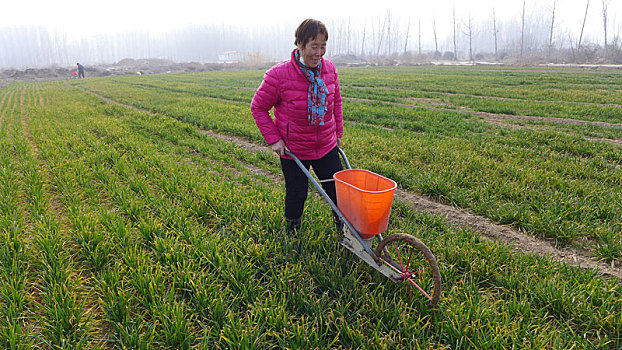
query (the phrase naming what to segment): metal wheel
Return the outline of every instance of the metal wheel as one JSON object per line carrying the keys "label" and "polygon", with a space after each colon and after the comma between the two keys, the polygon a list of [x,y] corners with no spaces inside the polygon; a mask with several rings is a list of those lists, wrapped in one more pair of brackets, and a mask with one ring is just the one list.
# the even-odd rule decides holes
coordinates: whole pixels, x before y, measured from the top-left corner
{"label": "metal wheel", "polygon": [[379,260],[379,263],[387,265],[394,270],[399,273],[410,294],[412,288],[421,293],[430,301],[430,306],[437,304],[440,298],[441,290],[441,275],[435,257],[424,243],[418,239],[408,234],[393,234],[383,239],[376,248],[375,253]]}

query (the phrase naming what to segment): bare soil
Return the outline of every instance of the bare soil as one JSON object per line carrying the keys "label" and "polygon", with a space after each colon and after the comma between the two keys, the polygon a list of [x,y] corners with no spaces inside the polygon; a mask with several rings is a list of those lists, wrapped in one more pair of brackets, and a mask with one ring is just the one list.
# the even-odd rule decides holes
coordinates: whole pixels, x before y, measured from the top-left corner
{"label": "bare soil", "polygon": [[[622,129],[622,124],[616,123],[610,123],[595,121],[589,121],[563,118],[531,116],[525,116],[493,113],[477,111],[462,107],[459,109],[444,108],[428,106],[425,106],[426,109],[449,112],[463,112],[488,119],[497,120],[512,120],[519,121],[524,120],[549,122],[553,123],[577,125],[592,125],[611,128]],[[418,108],[423,106],[416,106],[418,105],[389,102],[383,102],[406,108]],[[342,98],[345,100],[368,102],[377,102],[373,100],[360,98]]]}
{"label": "bare soil", "polygon": [[[430,103],[425,99],[418,99],[412,102],[427,102],[427,105],[417,105],[388,102],[384,102],[406,108],[424,108],[431,110],[450,112],[459,112],[466,113],[484,118],[489,123],[515,129],[522,129],[526,128],[543,130],[551,128],[546,126],[535,126],[531,125],[527,126],[512,124],[510,123],[514,121],[539,121],[559,124],[580,125],[591,125],[608,128],[622,129],[622,124],[593,121],[588,121],[572,119],[549,117],[525,116],[480,112],[462,107],[459,109],[454,109],[439,107],[435,107],[434,103]],[[590,140],[600,142],[605,142],[617,145],[622,145],[622,140],[618,139],[594,138],[587,138]],[[367,102],[373,102],[373,100],[358,98],[344,98],[344,100]]]}
{"label": "bare soil", "polygon": [[[253,66],[246,64],[243,67],[237,64],[211,63],[204,63],[192,62],[180,63],[162,59],[131,59],[127,58],[112,64],[85,65],[85,77],[95,77],[121,75],[138,75],[168,73],[195,72],[243,68],[247,69],[260,68],[269,68],[273,63],[266,63],[261,65]],[[77,70],[77,66],[70,66],[67,67],[29,68],[24,70],[16,69],[6,69],[0,71],[0,88],[5,84],[15,81],[41,81],[65,79],[78,79],[71,73]]]}

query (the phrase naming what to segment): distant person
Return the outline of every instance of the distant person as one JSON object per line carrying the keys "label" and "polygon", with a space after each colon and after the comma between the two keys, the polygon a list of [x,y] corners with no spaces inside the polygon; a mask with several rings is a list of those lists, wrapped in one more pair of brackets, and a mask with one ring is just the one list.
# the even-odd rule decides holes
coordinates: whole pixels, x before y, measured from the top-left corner
{"label": "distant person", "polygon": [[84,66],[79,63],[77,63],[78,69],[78,78],[85,78]]}
{"label": "distant person", "polygon": [[[306,19],[297,28],[295,34],[295,46],[289,60],[279,63],[268,70],[251,103],[252,114],[262,135],[273,151],[279,155],[286,186],[284,214],[288,231],[296,231],[300,228],[302,216],[308,190],[308,179],[292,158],[285,155],[283,151],[288,150],[301,160],[308,170],[311,166],[320,180],[331,179],[334,173],[342,169],[341,162],[337,147],[341,146],[343,131],[342,100],[339,87],[338,74],[334,63],[324,58],[328,36],[326,26],[318,20]],[[336,203],[335,181],[322,182],[322,186],[332,201]],[[341,220],[333,212],[336,229],[340,231],[343,227]],[[274,121],[271,117],[269,111],[274,108]]]}

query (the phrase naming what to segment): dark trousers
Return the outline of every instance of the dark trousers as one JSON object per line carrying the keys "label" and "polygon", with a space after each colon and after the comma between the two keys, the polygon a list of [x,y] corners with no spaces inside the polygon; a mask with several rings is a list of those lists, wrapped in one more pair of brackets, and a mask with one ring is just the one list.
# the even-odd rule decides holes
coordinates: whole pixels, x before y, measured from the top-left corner
{"label": "dark trousers", "polygon": [[[298,166],[294,160],[281,158],[281,165],[285,180],[286,187],[285,206],[285,218],[291,220],[296,220],[301,218],[308,191],[308,178]],[[337,147],[321,158],[316,160],[301,160],[307,171],[312,167],[319,180],[331,179],[335,172],[342,170],[341,162]],[[321,184],[324,190],[335,204],[337,203],[335,185],[334,181],[321,182]]]}

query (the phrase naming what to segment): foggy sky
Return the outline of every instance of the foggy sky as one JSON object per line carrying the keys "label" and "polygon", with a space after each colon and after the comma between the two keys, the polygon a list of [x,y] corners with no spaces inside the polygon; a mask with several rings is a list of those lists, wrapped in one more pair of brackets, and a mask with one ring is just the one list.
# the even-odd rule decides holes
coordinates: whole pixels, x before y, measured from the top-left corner
{"label": "foggy sky", "polygon": [[[270,59],[286,58],[293,45],[293,33],[298,23],[305,18],[313,17],[326,22],[330,35],[328,55],[344,53],[363,54],[387,51],[431,51],[435,48],[432,23],[436,23],[439,51],[452,51],[452,10],[455,5],[460,52],[465,50],[466,25],[470,17],[473,21],[473,46],[477,52],[489,52],[493,49],[492,32],[492,11],[494,5],[501,50],[515,49],[521,26],[522,0],[493,1],[488,0],[453,1],[449,0],[425,1],[391,1],[388,7],[370,0],[322,2],[308,6],[303,13],[299,2],[283,1],[220,1],[215,3],[186,0],[170,1],[123,1],[89,2],[24,0],[3,4],[0,14],[0,67],[35,66],[53,63],[65,65],[80,59],[87,64],[110,63],[125,58],[161,57],[182,61],[212,61],[217,59],[219,52],[232,50],[247,53],[258,52]],[[554,47],[567,47],[579,38],[587,0],[557,0],[554,33]],[[553,1],[526,0],[526,36],[529,48],[535,50],[547,46]],[[602,0],[591,0],[582,43],[604,44]],[[622,31],[622,0],[606,0],[608,7],[608,41],[612,41]],[[377,50],[383,27],[392,30],[393,45]]]}

